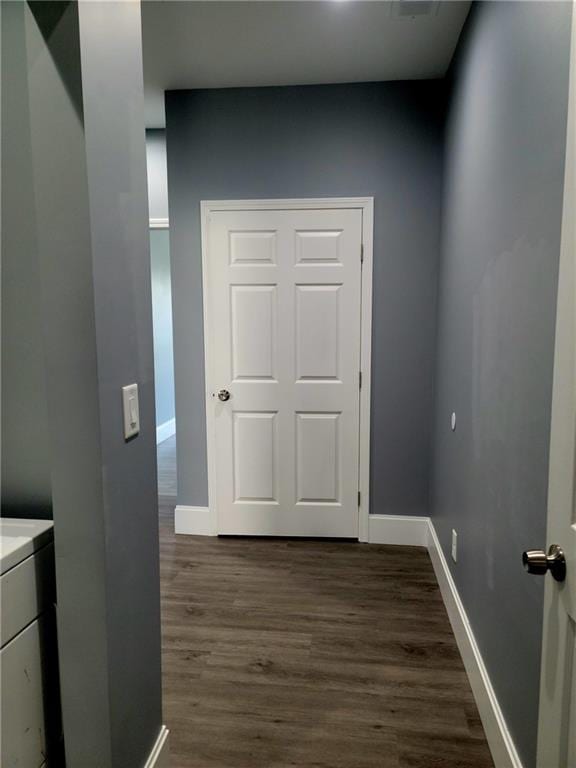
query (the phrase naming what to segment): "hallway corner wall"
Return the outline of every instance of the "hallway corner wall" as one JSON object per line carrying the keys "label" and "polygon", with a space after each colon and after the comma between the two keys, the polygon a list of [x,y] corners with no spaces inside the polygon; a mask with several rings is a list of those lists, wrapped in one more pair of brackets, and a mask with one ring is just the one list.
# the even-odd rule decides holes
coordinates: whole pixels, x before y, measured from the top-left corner
{"label": "hallway corner wall", "polygon": [[[53,512],[60,690],[67,765],[85,768],[140,768],[145,765],[162,728],[158,515],[155,452],[154,396],[140,11],[140,3],[45,2],[2,3],[2,202],[3,290],[12,311],[8,357],[3,342],[3,366],[23,366],[22,375],[39,376],[32,384],[45,401],[36,429],[46,444],[41,455]],[[121,386],[134,382],[139,386],[140,435],[128,442],[124,439]],[[36,459],[33,425],[25,425],[20,461],[26,461],[26,450]],[[4,281],[6,267],[16,268],[15,281]],[[3,422],[11,401],[3,400]]]}
{"label": "hallway corner wall", "polygon": [[[555,320],[566,127],[571,3],[563,2],[486,2],[476,4],[467,22],[449,74],[450,89],[445,145],[442,239],[439,288],[432,516],[434,525],[510,731],[525,768],[535,766],[539,688],[543,594],[543,582],[524,574],[521,561],[522,550],[544,546],[546,533],[547,478]],[[452,528],[458,535],[457,563],[450,558]],[[451,413],[456,412],[456,430],[451,431]]]}

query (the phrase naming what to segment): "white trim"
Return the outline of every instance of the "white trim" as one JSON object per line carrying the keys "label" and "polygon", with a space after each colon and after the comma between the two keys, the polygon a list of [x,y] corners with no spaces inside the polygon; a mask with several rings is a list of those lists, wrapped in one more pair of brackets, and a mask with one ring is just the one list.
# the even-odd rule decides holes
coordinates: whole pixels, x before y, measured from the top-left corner
{"label": "white trim", "polygon": [[207,297],[208,293],[206,261],[208,257],[208,216],[213,211],[254,210],[281,210],[298,209],[302,210],[325,209],[362,209],[362,240],[363,254],[361,298],[361,329],[360,354],[362,377],[362,386],[360,390],[359,465],[359,487],[361,503],[358,510],[358,537],[360,541],[368,541],[369,530],[370,480],[370,429],[371,407],[370,399],[371,381],[373,244],[373,213],[374,201],[372,197],[351,197],[347,198],[317,198],[215,201],[201,201],[201,231],[205,368],[205,385],[209,505],[216,510],[216,461],[214,412],[209,399],[211,391],[209,377],[212,369],[210,350],[212,346],[214,330],[210,321]]}
{"label": "white trim", "polygon": [[369,534],[370,484],[370,434],[371,412],[371,361],[372,339],[372,297],[373,275],[373,198],[367,198],[362,205],[362,232],[363,252],[361,299],[361,335],[360,366],[362,373],[362,386],[360,392],[359,464],[359,486],[360,494],[358,539],[362,542],[366,541]]}
{"label": "white trim", "polygon": [[144,768],[169,768],[170,764],[169,743],[169,731],[165,725],[162,724],[158,737],[144,765]]}
{"label": "white trim", "polygon": [[169,228],[169,218],[149,218],[149,229],[165,229]]}
{"label": "white trim", "polygon": [[494,763],[497,768],[522,768],[522,764],[505,721],[465,610],[438,539],[433,523],[428,519],[428,550],[450,621],[463,661],[481,719]]}
{"label": "white trim", "polygon": [[201,201],[201,210],[203,214],[207,212],[216,211],[261,210],[287,210],[292,209],[301,210],[312,209],[365,208],[373,205],[373,197],[345,197],[343,198],[306,198],[231,200],[211,200]]}
{"label": "white trim", "polygon": [[189,506],[177,505],[175,511],[175,534],[182,534],[208,536],[217,536],[216,514],[208,507]]}
{"label": "white trim", "polygon": [[214,511],[214,535],[218,535],[218,530],[216,506],[217,492],[216,479],[217,475],[216,456],[215,424],[212,404],[210,400],[210,390],[209,375],[212,369],[212,362],[211,349],[214,342],[212,325],[208,320],[209,310],[207,297],[209,296],[208,279],[208,271],[206,264],[208,249],[208,218],[210,211],[214,209],[207,203],[201,202],[201,236],[202,270],[203,311],[204,345],[205,371],[205,409],[207,454],[208,501]]}
{"label": "white trim", "polygon": [[368,543],[373,544],[384,544],[427,547],[428,543],[428,536],[429,518],[417,516],[375,515],[370,515],[368,526]]}
{"label": "white trim", "polygon": [[176,430],[176,422],[174,417],[156,427],[156,442],[157,444],[161,443],[167,439],[175,434]]}

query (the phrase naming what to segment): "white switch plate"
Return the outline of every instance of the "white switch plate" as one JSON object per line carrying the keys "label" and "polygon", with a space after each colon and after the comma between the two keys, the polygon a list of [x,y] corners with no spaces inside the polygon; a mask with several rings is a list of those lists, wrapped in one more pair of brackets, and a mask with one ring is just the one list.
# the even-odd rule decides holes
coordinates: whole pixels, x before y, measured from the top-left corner
{"label": "white switch plate", "polygon": [[451,555],[454,562],[457,562],[457,540],[458,536],[457,532],[453,529],[452,530]]}
{"label": "white switch plate", "polygon": [[122,387],[123,414],[124,430],[124,436],[126,440],[138,434],[139,432],[139,413],[138,390],[138,385],[136,383]]}

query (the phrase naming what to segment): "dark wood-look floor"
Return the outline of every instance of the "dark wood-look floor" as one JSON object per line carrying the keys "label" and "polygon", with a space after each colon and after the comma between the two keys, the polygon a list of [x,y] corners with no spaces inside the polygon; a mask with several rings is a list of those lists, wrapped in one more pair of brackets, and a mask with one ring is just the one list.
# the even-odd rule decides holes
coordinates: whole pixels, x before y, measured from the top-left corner
{"label": "dark wood-look floor", "polygon": [[469,686],[427,554],[423,549],[315,541],[236,539],[177,536],[173,535],[173,500],[164,497],[160,509],[162,610],[163,622],[164,719],[171,731],[172,768],[483,768],[493,765]]}
{"label": "dark wood-look floor", "polygon": [[157,448],[158,493],[160,497],[176,497],[177,492],[176,475],[176,438],[175,435],[160,443]]}

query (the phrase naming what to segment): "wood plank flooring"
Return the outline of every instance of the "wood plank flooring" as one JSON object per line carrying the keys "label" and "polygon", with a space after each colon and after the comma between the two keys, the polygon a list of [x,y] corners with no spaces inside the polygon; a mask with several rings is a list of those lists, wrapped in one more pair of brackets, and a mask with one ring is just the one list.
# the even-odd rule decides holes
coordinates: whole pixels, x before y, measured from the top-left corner
{"label": "wood plank flooring", "polygon": [[171,732],[172,768],[475,768],[493,767],[479,717],[426,551],[418,549],[339,542],[194,537],[173,535],[173,497],[163,496],[160,507],[161,571],[163,634],[164,719]]}
{"label": "wood plank flooring", "polygon": [[175,435],[157,445],[158,493],[160,497],[176,497],[177,492],[176,457],[176,439]]}

